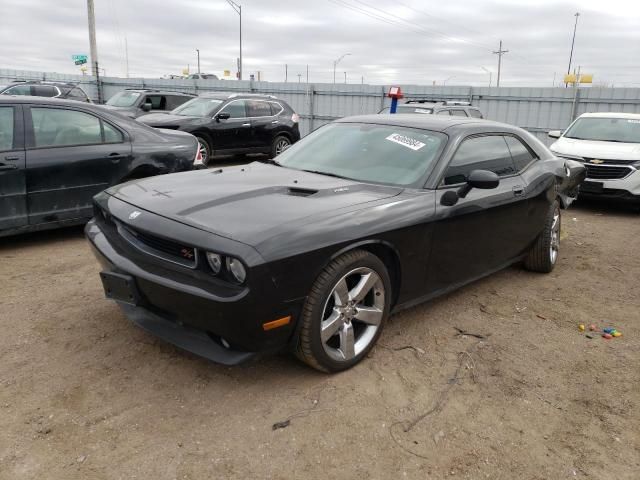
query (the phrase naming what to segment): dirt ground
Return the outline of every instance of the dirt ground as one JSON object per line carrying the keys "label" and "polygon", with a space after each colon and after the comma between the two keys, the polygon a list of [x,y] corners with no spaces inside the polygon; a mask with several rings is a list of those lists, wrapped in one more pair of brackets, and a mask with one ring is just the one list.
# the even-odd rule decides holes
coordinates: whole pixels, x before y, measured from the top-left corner
{"label": "dirt ground", "polygon": [[[0,479],[260,479],[319,478],[424,479],[457,478],[480,479],[639,479],[640,472],[640,214],[605,205],[578,205],[565,213],[560,263],[551,275],[532,274],[514,266],[457,292],[392,317],[371,357],[346,373],[331,376],[315,372],[285,354],[230,368],[214,365],[162,342],[129,324],[114,302],[104,300],[97,267],[79,228],[0,239]],[[624,335],[615,340],[589,339],[578,331],[578,323],[617,327]],[[288,427],[273,429],[274,423],[289,420]],[[484,337],[460,335],[456,328]]]}

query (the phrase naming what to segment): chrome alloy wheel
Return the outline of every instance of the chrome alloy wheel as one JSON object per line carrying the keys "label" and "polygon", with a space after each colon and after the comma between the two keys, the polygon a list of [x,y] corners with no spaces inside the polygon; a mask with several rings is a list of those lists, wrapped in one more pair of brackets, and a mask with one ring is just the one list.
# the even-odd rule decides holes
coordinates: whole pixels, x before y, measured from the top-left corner
{"label": "chrome alloy wheel", "polygon": [[334,286],[325,303],[321,325],[321,339],[324,350],[333,360],[342,362],[350,360],[365,350],[373,340],[382,321],[386,298],[384,284],[380,276],[373,270],[367,267],[359,267],[347,273]]}
{"label": "chrome alloy wheel", "polygon": [[555,264],[558,256],[560,241],[560,228],[561,224],[560,217],[560,211],[558,207],[554,211],[552,225],[550,231],[551,238],[550,241],[550,258],[551,264]]}
{"label": "chrome alloy wheel", "polygon": [[280,138],[277,142],[275,146],[275,156],[279,155],[288,148],[291,144],[291,143],[288,139],[284,138]]}

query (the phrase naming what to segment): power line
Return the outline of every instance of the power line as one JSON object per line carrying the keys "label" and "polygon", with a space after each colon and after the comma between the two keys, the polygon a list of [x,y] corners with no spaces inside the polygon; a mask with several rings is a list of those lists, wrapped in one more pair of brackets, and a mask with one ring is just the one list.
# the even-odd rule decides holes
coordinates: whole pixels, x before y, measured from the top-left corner
{"label": "power line", "polygon": [[[452,37],[436,32],[430,31],[417,24],[405,20],[400,17],[397,17],[400,21],[384,16],[349,3],[343,0],[328,0],[330,2],[356,12],[371,18],[393,26],[400,26],[404,31],[409,30],[420,35],[432,37],[435,36],[439,36],[454,42],[464,42],[476,46],[485,50],[485,46],[471,43],[463,39]],[[368,6],[370,8],[381,12],[386,15],[394,16],[394,15],[374,7]],[[365,5],[364,2],[358,2]]]}

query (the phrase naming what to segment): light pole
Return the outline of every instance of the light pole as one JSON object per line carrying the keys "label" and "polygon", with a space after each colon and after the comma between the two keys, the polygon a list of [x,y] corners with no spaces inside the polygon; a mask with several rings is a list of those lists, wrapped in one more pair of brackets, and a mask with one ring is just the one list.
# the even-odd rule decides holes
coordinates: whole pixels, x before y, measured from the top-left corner
{"label": "light pole", "polygon": [[480,66],[480,68],[484,70],[485,72],[489,74],[489,87],[491,87],[492,79],[492,72],[485,67],[484,66]]}
{"label": "light pole", "polygon": [[239,14],[239,56],[238,75],[238,79],[242,80],[243,73],[242,50],[242,7],[238,4],[232,0],[226,0],[229,5]]}
{"label": "light pole", "polygon": [[197,55],[197,64],[198,74],[202,73],[201,72],[200,69],[200,56],[199,49],[196,49]]}
{"label": "light pole", "polygon": [[[569,63],[567,73],[568,76],[570,74],[572,59],[574,49],[575,39],[577,27],[578,19],[581,13],[577,12],[574,14],[575,18],[574,30],[573,32],[572,43],[570,53]],[[565,87],[567,87],[568,83],[565,83]]]}
{"label": "light pole", "polygon": [[344,82],[346,85],[347,81],[347,73],[346,71],[342,73],[344,73]]}
{"label": "light pole", "polygon": [[345,57],[351,55],[351,53],[345,53],[336,60],[333,63],[333,82],[335,85],[336,81],[336,68],[340,61]]}

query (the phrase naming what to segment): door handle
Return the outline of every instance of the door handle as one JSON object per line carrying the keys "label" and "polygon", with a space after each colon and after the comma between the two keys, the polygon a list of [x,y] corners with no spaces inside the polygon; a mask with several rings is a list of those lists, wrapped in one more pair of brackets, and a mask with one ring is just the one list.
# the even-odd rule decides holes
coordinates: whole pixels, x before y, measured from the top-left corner
{"label": "door handle", "polygon": [[5,160],[10,161],[15,161],[20,160],[20,157],[16,156],[9,156],[5,157]]}
{"label": "door handle", "polygon": [[243,123],[242,126],[245,127],[250,127],[251,125],[251,123]]}
{"label": "door handle", "polygon": [[274,124],[278,124],[280,122],[277,120],[275,120],[270,123]]}
{"label": "door handle", "polygon": [[13,170],[17,169],[18,168],[16,165],[8,164],[10,165],[4,164],[0,164],[0,171]]}
{"label": "door handle", "polygon": [[523,186],[518,185],[513,187],[512,190],[515,196],[522,196],[525,194],[525,190]]}
{"label": "door handle", "polygon": [[109,154],[108,157],[112,162],[113,163],[118,163],[123,157],[124,159],[126,155],[121,154],[117,153],[114,152],[114,153]]}

